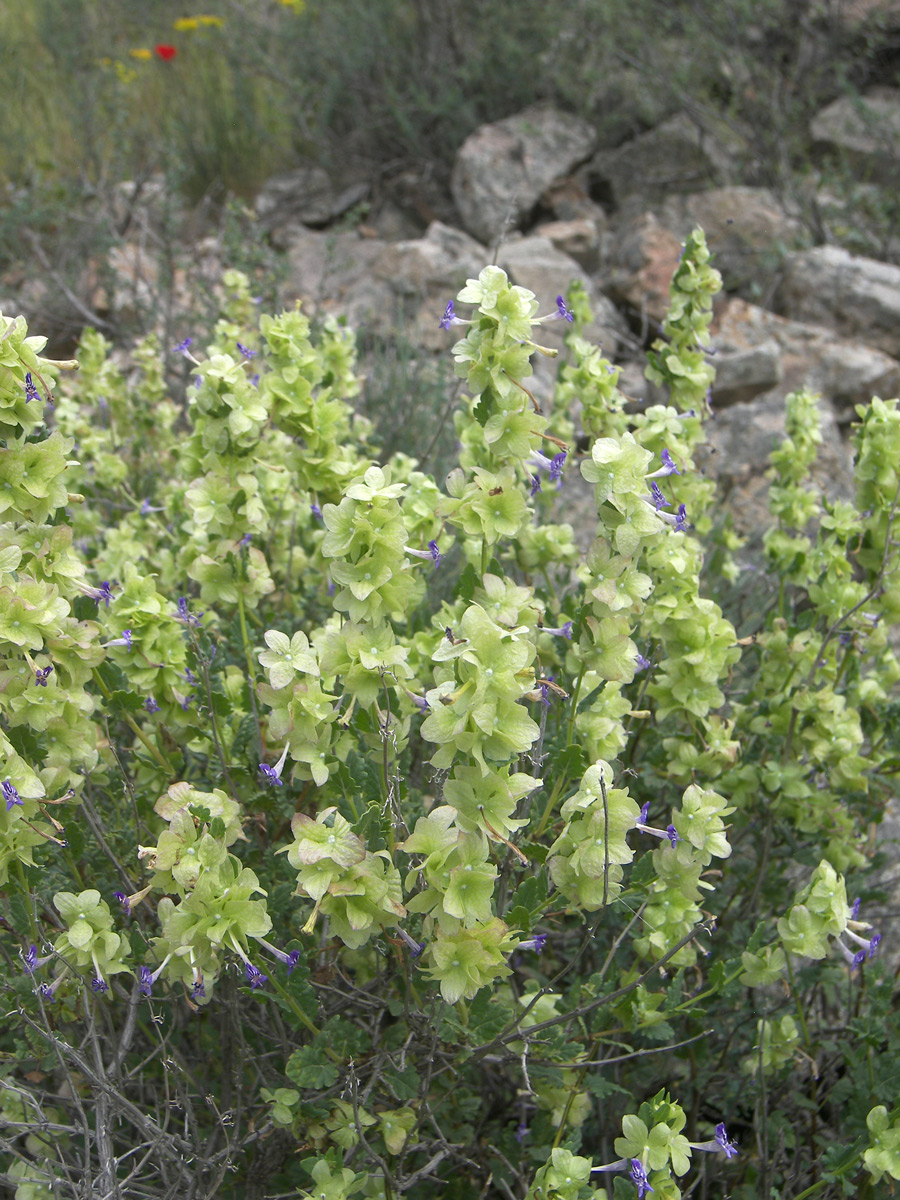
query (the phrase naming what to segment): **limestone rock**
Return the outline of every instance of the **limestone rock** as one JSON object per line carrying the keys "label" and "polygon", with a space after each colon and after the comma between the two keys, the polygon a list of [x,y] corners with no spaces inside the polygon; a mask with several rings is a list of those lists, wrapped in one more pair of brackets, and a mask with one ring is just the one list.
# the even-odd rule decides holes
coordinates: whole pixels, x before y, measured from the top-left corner
{"label": "limestone rock", "polygon": [[680,260],[682,244],[652,213],[646,212],[627,223],[613,240],[608,274],[604,280],[605,289],[616,302],[626,305],[646,320],[656,323],[662,321],[668,308],[671,281]]}
{"label": "limestone rock", "polygon": [[361,201],[368,193],[368,184],[355,183],[343,188],[338,187],[321,167],[305,166],[270,178],[256,197],[255,210],[264,227],[273,237],[275,244],[286,244],[285,230],[298,223],[311,228],[320,228],[328,225]]}
{"label": "limestone rock", "polygon": [[468,137],[459,150],[451,179],[451,191],[465,229],[483,243],[490,245],[510,229],[515,229],[533,208],[544,189],[556,179],[571,172],[575,166],[589,158],[597,140],[594,130],[584,122],[549,105],[537,105],[509,118],[481,127]]}
{"label": "limestone rock", "polygon": [[713,403],[717,411],[720,407],[746,403],[762,392],[768,391],[777,386],[781,378],[781,348],[773,338],[755,346],[729,353],[719,354],[714,360],[716,377],[712,390]]}
{"label": "limestone rock", "polygon": [[431,224],[423,237],[399,242],[387,246],[374,264],[374,270],[379,280],[389,286],[402,305],[404,314],[404,332],[423,348],[435,351],[446,350],[454,339],[438,325],[448,301],[454,298],[468,278],[476,277],[488,262],[488,250],[463,232],[436,221]]}
{"label": "limestone rock", "polygon": [[390,285],[377,274],[376,265],[388,245],[379,239],[362,237],[356,232],[334,234],[314,231],[295,225],[290,231],[287,255],[288,270],[283,299],[287,307],[299,300],[308,314],[346,315],[349,325],[376,333],[389,333],[395,324],[397,302]]}
{"label": "limestone rock", "polygon": [[786,258],[784,276],[776,296],[776,308],[783,314],[797,320],[819,323],[848,338],[857,338],[895,357],[900,357],[900,267],[853,255],[836,246],[822,246],[792,254]]}
{"label": "limestone rock", "polygon": [[719,136],[706,131],[681,112],[656,127],[611,151],[601,151],[593,159],[588,168],[594,194],[605,192],[615,206],[621,208],[629,197],[639,195],[643,209],[656,206],[672,193],[693,192],[715,183],[724,183],[734,170],[732,157]]}
{"label": "limestone rock", "polygon": [[843,421],[852,418],[854,404],[868,402],[873,395],[894,396],[900,388],[900,363],[888,355],[860,342],[837,338],[817,326],[787,320],[759,307],[734,297],[717,315],[712,328],[713,344],[719,353],[711,360],[718,372],[729,356],[744,355],[764,347],[770,353],[776,345],[780,353],[779,380],[770,387],[770,393],[781,402],[788,393],[803,387],[809,387],[822,394],[826,401],[834,406]]}
{"label": "limestone rock", "polygon": [[770,190],[763,188],[729,186],[669,197],[658,212],[659,221],[683,243],[697,225],[704,229],[715,266],[722,274],[725,290],[732,291],[751,283],[763,286],[775,267],[774,255],[779,248],[796,249],[801,243],[802,223],[787,213]]}
{"label": "limestone rock", "polygon": [[856,168],[866,180],[895,184],[900,173],[900,89],[876,87],[862,97],[848,96],[841,97],[819,112],[811,123],[810,132],[816,150],[838,153],[849,165]]}
{"label": "limestone rock", "polygon": [[534,235],[550,240],[555,248],[577,262],[586,272],[590,273],[597,268],[599,258],[600,238],[597,222],[586,217],[548,222],[535,227]]}

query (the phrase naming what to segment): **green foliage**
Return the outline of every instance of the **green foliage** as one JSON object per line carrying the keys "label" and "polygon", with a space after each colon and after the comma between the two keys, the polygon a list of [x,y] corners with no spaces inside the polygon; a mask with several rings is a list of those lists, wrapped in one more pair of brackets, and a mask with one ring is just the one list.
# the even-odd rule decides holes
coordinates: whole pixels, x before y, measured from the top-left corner
{"label": "green foliage", "polygon": [[[403,451],[376,462],[369,423],[350,407],[359,387],[352,334],[334,321],[313,332],[301,311],[256,318],[246,277],[233,271],[210,345],[182,348],[192,376],[185,395],[165,393],[158,343],[141,343],[132,375],[115,367],[99,334],[84,335],[79,374],[66,384],[20,321],[1,320],[0,407],[7,417],[0,467],[9,495],[0,532],[0,744],[5,758],[0,853],[6,896],[0,943],[8,965],[0,1082],[9,1104],[49,1112],[47,1072],[63,1061],[73,1102],[38,1145],[13,1115],[5,1179],[27,1197],[81,1171],[88,1191],[123,1187],[133,1141],[158,1163],[170,1193],[331,1195],[471,1197],[501,1179],[513,1195],[578,1200],[609,1194],[677,1197],[705,1171],[740,1198],[797,1186],[812,1194],[897,1174],[891,985],[871,959],[879,940],[847,896],[867,892],[868,838],[894,785],[897,664],[886,631],[898,618],[898,402],[876,400],[858,411],[856,503],[830,506],[806,484],[818,437],[812,396],[790,398],[786,443],[771,456],[773,528],[764,541],[773,601],[741,640],[714,594],[735,572],[705,565],[714,489],[696,470],[711,372],[703,356],[718,277],[696,230],[673,280],[671,308],[647,371],[670,387],[672,403],[629,415],[601,356],[572,328],[552,417],[535,411],[526,384],[542,318],[538,299],[489,266],[457,298],[472,316],[452,355],[467,390],[454,413],[460,460],[443,487]],[[577,429],[568,405],[585,386],[583,477],[595,490],[596,536],[584,556],[532,486],[535,471],[561,479]],[[187,1121],[167,1124],[174,1070]],[[597,1145],[613,1146],[616,1162],[594,1162]]]}

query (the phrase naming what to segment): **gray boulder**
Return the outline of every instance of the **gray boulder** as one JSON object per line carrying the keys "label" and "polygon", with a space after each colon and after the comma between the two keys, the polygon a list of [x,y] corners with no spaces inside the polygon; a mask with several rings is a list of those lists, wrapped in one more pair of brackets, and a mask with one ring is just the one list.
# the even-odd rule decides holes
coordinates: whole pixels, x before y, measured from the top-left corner
{"label": "gray boulder", "polygon": [[583,121],[547,105],[537,105],[506,119],[481,127],[468,137],[459,150],[451,179],[452,195],[466,230],[488,246],[509,230],[515,229],[532,210],[544,189],[559,177],[569,174],[575,167],[589,158],[596,144],[595,131]]}
{"label": "gray boulder", "polygon": [[[735,297],[718,313],[712,328],[713,344],[718,353],[711,360],[718,373],[713,395],[721,403],[729,403],[728,391],[730,360],[745,358],[762,349],[768,357],[777,349],[780,359],[777,382],[770,384],[767,394],[781,403],[789,392],[806,386],[818,392],[834,407],[842,421],[851,419],[855,404],[868,402],[873,395],[894,396],[900,388],[900,363],[888,355],[861,342],[838,338],[817,326],[788,320]],[[724,394],[716,392],[724,386]]]}
{"label": "gray boulder", "polygon": [[704,229],[716,268],[722,273],[725,290],[732,291],[752,283],[764,286],[776,266],[775,255],[779,249],[794,249],[802,245],[803,228],[801,222],[787,213],[770,190],[763,188],[728,186],[669,197],[657,214],[661,223],[683,243],[697,225]]}
{"label": "gray boulder", "polygon": [[655,128],[625,143],[616,149],[600,151],[592,160],[588,168],[594,189],[605,192],[614,206],[621,208],[632,198],[639,197],[640,208],[654,207],[663,203],[672,193],[697,191],[706,186],[725,183],[734,171],[733,151],[727,147],[723,133],[707,131],[685,114],[680,112]]}
{"label": "gray boulder", "polygon": [[900,267],[853,255],[836,246],[822,246],[787,255],[783,278],[776,295],[776,307],[779,312],[796,320],[825,325],[845,337],[858,339],[895,357],[900,357]]}
{"label": "gray boulder", "polygon": [[838,154],[868,180],[873,182],[896,183],[900,169],[900,89],[877,87],[862,96],[847,96],[839,98],[818,113],[811,123],[810,130],[815,149]]}

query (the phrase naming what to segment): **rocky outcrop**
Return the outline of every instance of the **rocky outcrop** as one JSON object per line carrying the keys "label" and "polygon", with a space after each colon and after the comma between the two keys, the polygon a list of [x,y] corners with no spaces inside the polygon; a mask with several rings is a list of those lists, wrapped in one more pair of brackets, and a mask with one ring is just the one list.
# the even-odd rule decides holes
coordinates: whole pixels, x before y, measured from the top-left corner
{"label": "rocky outcrop", "polygon": [[517,229],[534,207],[545,188],[588,158],[596,146],[596,134],[589,124],[544,104],[530,108],[512,117],[481,127],[468,137],[459,150],[451,180],[452,194],[464,228],[481,242],[489,245],[505,234]]}
{"label": "rocky outcrop", "polygon": [[807,322],[819,323],[846,337],[857,338],[895,357],[900,357],[900,267],[853,255],[836,246],[822,246],[789,255],[786,259],[783,278],[776,297],[776,308],[782,313]]}
{"label": "rocky outcrop", "polygon": [[603,194],[615,207],[622,208],[630,199],[638,197],[642,208],[655,207],[673,193],[695,192],[717,183],[725,183],[735,172],[733,156],[720,133],[712,133],[681,112],[655,128],[625,143],[616,149],[599,151],[590,164],[588,170],[593,192]]}
{"label": "rocky outcrop", "polygon": [[856,169],[863,180],[896,185],[900,171],[900,89],[880,87],[871,90],[862,97],[852,96],[841,97],[818,113],[811,123],[810,134],[815,150],[839,155],[849,165]]}

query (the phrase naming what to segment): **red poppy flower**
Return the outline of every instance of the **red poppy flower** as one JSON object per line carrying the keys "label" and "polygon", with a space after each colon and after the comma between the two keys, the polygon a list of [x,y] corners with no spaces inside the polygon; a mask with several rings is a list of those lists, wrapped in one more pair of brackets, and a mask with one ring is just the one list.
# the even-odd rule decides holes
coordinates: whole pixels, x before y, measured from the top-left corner
{"label": "red poppy flower", "polygon": [[168,61],[174,58],[177,53],[177,49],[175,46],[167,44],[162,44],[155,46],[155,52],[163,61]]}

